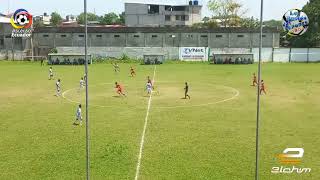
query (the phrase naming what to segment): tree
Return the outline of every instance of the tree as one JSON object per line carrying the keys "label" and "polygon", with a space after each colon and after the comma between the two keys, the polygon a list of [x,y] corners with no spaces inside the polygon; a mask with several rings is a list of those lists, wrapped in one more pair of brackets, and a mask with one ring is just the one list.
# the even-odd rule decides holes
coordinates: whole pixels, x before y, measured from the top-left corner
{"label": "tree", "polygon": [[125,12],[121,12],[123,13],[119,14],[119,19],[120,17],[119,22],[120,24],[124,25],[125,23]]}
{"label": "tree", "polygon": [[292,47],[299,47],[303,48],[312,47],[320,47],[320,26],[319,28],[320,20],[320,10],[319,12],[320,6],[320,1],[318,0],[311,0],[303,7],[302,11],[306,13],[308,16],[309,20],[309,24],[308,31],[304,34],[300,36],[296,37],[291,37],[287,36],[287,39]]}
{"label": "tree", "polygon": [[120,18],[116,13],[110,12],[112,13],[105,14],[100,20],[100,24],[109,24],[107,25],[114,24],[119,24],[120,20]]}
{"label": "tree", "polygon": [[214,20],[210,19],[212,20],[205,21],[207,22],[200,23],[196,23],[191,26],[194,28],[215,28],[219,27],[218,23]]}
{"label": "tree", "polygon": [[240,21],[240,25],[241,27],[250,28],[258,28],[260,24],[259,20],[258,19],[254,19],[253,17],[249,18],[242,18]]}
{"label": "tree", "polygon": [[265,22],[263,24],[267,27],[275,27],[279,29],[283,29],[282,25],[282,21],[280,20],[270,20],[268,21],[263,21]]}
{"label": "tree", "polygon": [[[99,16],[98,16],[93,13],[87,13],[87,21],[99,21],[100,17],[99,19]],[[85,22],[85,17],[84,13],[81,13],[77,18],[78,25],[79,24],[84,24]]]}
{"label": "tree", "polygon": [[58,26],[62,21],[62,17],[57,12],[53,12],[51,15],[51,21],[50,19],[51,25],[56,26]]}
{"label": "tree", "polygon": [[35,28],[44,27],[45,26],[42,21],[38,20],[37,20],[33,22],[33,27]]}
{"label": "tree", "polygon": [[240,22],[242,17],[246,12],[246,10],[243,10],[243,5],[238,2],[235,0],[210,0],[207,5],[209,10],[211,10],[215,16],[215,20],[216,18],[220,23],[221,21],[222,26],[227,27],[229,27],[240,26]]}

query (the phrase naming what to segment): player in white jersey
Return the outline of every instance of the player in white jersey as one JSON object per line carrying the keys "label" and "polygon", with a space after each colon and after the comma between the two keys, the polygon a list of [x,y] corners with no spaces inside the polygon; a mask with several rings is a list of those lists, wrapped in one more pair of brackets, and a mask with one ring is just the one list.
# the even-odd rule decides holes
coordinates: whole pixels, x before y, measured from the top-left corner
{"label": "player in white jersey", "polygon": [[85,82],[83,78],[80,79],[80,84],[79,91],[80,91],[84,88]]}
{"label": "player in white jersey", "polygon": [[74,125],[77,125],[77,121],[79,121],[80,126],[82,126],[82,113],[81,104],[79,104],[79,105],[76,112],[76,122],[75,120]]}
{"label": "player in white jersey", "polygon": [[49,72],[49,80],[52,80],[53,78],[53,71],[52,67],[50,67]]}
{"label": "player in white jersey", "polygon": [[56,96],[60,96],[61,94],[61,81],[59,78],[58,81],[56,83],[56,94],[57,92]]}
{"label": "player in white jersey", "polygon": [[146,87],[146,89],[149,96],[152,92],[153,87],[152,86],[151,82],[147,82]]}

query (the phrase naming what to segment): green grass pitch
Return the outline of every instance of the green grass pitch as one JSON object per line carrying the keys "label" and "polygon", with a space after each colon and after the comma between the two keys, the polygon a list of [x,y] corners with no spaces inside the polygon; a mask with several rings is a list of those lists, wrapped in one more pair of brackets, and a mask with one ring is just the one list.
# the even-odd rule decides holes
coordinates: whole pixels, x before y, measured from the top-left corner
{"label": "green grass pitch", "polygon": [[[256,71],[258,65],[209,65],[204,63],[184,64],[169,63],[157,66],[155,78],[155,91],[152,98],[142,157],[139,179],[148,180],[168,179],[187,180],[211,179],[242,180],[254,179],[255,159],[256,95],[256,88],[250,86],[252,73]],[[55,97],[55,80],[48,80],[48,66],[41,67],[39,63],[15,62],[0,62],[0,75],[1,79],[0,94],[0,179],[85,179],[85,126],[73,126],[78,102],[84,103],[84,92],[77,92],[80,78],[84,73],[84,68],[79,66],[53,66],[56,79],[61,77],[63,97]],[[320,143],[320,64],[262,64],[262,72],[268,94],[261,97],[261,127],[260,178],[264,180],[281,180],[320,179],[319,151]],[[136,170],[141,137],[147,111],[148,97],[144,89],[147,76],[153,76],[154,66],[145,66],[136,64],[120,64],[121,72],[116,75],[111,64],[94,64],[89,67],[89,79],[91,135],[91,179],[134,179]],[[302,147],[305,151],[302,162],[299,166],[313,168],[310,174],[270,174],[272,166],[281,166],[276,156],[288,147]],[[123,84],[128,98],[117,98],[114,87],[115,80]],[[187,80],[190,85],[191,100],[182,99],[184,84]],[[135,67],[138,76],[129,78],[129,69],[131,65]]]}

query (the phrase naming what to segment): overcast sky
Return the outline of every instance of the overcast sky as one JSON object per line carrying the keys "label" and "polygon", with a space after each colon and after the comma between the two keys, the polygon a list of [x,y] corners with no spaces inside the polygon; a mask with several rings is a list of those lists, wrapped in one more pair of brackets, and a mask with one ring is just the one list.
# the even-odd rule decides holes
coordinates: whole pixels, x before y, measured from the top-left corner
{"label": "overcast sky", "polygon": [[[0,12],[7,14],[8,10],[13,13],[16,9],[23,8],[27,10],[34,15],[38,15],[43,14],[44,11],[50,13],[54,11],[58,12],[63,16],[70,14],[76,15],[80,14],[83,10],[83,0],[0,0]],[[147,3],[186,4],[189,0],[88,0],[88,11],[93,12],[95,11],[97,15],[101,15],[106,13],[113,12],[119,13],[124,11],[124,2],[143,2]],[[265,6],[264,11],[264,19],[268,20],[272,19],[276,19],[280,20],[282,16],[286,11],[290,9],[295,8],[301,9],[309,0],[265,0],[264,3]],[[250,17],[253,16],[257,18],[259,17],[260,7],[260,0],[237,0],[242,3],[247,10],[248,10],[246,16]],[[206,7],[208,0],[199,0],[204,7],[202,12],[202,16],[210,16],[212,15]]]}

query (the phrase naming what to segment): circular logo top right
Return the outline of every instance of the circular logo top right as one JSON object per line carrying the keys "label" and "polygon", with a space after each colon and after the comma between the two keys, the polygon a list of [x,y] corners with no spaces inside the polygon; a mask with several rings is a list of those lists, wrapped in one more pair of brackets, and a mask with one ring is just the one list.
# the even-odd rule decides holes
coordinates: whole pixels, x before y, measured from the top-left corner
{"label": "circular logo top right", "polygon": [[309,24],[309,19],[307,15],[302,11],[298,9],[292,9],[288,11],[283,15],[283,21],[282,25],[287,34],[291,36],[298,36],[303,34],[307,31]]}

